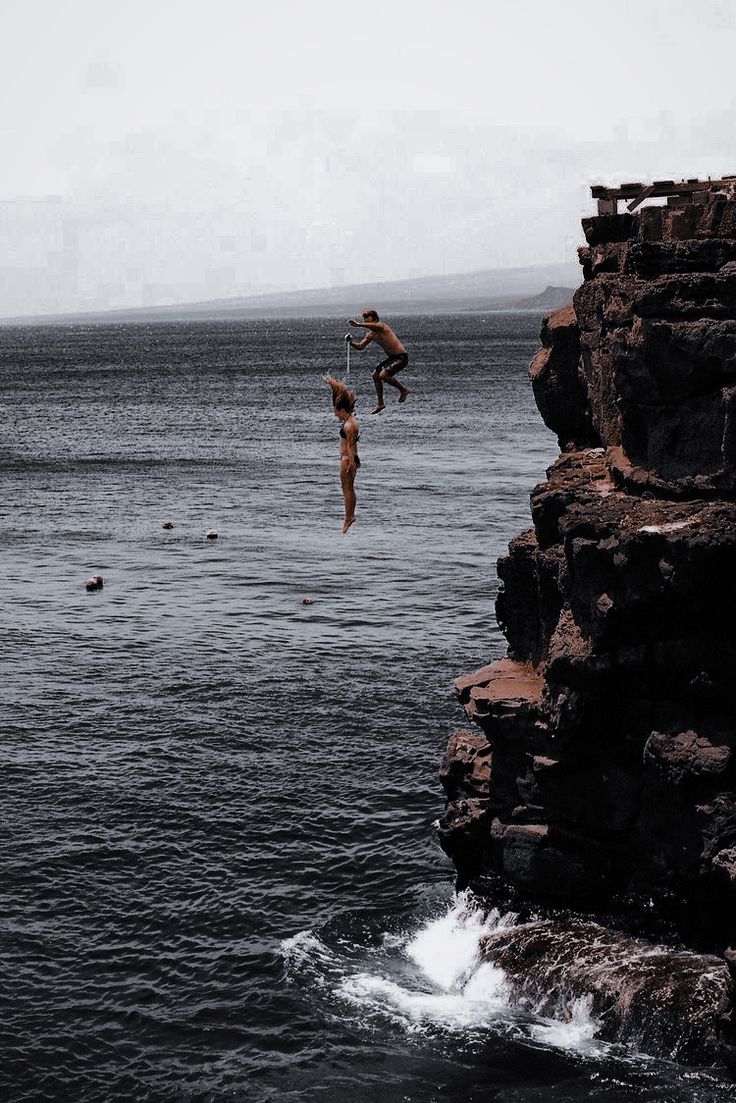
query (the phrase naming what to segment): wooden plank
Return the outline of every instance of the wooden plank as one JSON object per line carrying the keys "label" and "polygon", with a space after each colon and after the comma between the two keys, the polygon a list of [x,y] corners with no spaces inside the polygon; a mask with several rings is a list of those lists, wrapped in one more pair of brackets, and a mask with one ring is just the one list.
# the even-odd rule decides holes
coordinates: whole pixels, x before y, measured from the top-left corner
{"label": "wooden plank", "polygon": [[638,196],[633,199],[627,206],[627,211],[632,212],[646,199],[652,196],[658,188],[653,184],[642,189]]}
{"label": "wooden plank", "polygon": [[643,183],[633,184],[626,184],[613,188],[602,186],[591,187],[591,193],[593,198],[602,199],[629,199],[635,197],[646,185]]}
{"label": "wooden plank", "polygon": [[647,190],[647,197],[665,197],[671,195],[678,195],[682,196],[717,188],[733,182],[736,177],[732,176],[724,176],[720,178],[704,180],[689,179],[680,181],[655,181],[648,185],[641,183],[626,183],[616,187],[609,187],[602,185],[591,186],[591,194],[594,199],[601,200],[630,200],[637,199],[643,190]]}

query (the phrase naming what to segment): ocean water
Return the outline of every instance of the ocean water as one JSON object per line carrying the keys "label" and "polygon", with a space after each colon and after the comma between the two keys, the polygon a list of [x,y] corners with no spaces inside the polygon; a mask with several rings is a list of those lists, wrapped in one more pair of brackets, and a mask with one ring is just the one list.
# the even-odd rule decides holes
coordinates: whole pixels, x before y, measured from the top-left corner
{"label": "ocean water", "polygon": [[[4,1100],[225,1099],[264,1101],[531,1101],[726,1100],[732,1091],[714,1070],[688,1070],[596,1041],[596,1024],[580,1000],[554,1022],[514,1010],[500,972],[478,962],[478,941],[491,926],[512,921],[453,894],[453,870],[437,845],[434,823],[444,807],[437,773],[449,733],[465,721],[451,694],[453,679],[504,653],[494,618],[495,560],[512,537],[530,525],[528,494],[558,450],[535,410],[525,369],[538,344],[539,318],[531,313],[396,319],[410,352],[409,401],[372,418],[371,352],[351,356],[361,430],[357,522],[343,538],[336,422],[322,375],[344,373],[343,319],[1,329],[0,680],[2,706],[0,976],[0,1095]],[[88,594],[83,581],[99,572],[105,588]]]}

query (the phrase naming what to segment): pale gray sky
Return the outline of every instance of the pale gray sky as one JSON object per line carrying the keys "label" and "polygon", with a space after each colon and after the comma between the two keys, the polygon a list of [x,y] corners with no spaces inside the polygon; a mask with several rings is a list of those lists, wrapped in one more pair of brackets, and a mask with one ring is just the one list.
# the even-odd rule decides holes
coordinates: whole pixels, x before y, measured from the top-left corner
{"label": "pale gray sky", "polygon": [[736,91],[732,76],[736,44],[736,0],[620,0],[609,5],[588,0],[509,0],[376,0],[358,5],[342,0],[125,0],[4,0],[0,63],[3,163],[0,197],[0,315],[188,301],[268,290],[570,260],[581,240],[580,216],[591,212],[590,183],[736,173]]}

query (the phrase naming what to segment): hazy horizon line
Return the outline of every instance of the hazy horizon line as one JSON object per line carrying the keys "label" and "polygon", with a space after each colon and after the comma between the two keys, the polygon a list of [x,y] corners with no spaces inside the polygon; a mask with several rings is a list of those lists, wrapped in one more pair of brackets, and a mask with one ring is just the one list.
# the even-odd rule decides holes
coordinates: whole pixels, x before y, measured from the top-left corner
{"label": "hazy horizon line", "polygon": [[[537,270],[575,268],[578,262],[570,259],[513,266],[496,266],[466,269],[450,272],[437,272],[379,280],[369,280],[353,283],[316,285],[304,287],[292,287],[246,294],[195,300],[185,299],[174,302],[84,310],[35,312],[26,314],[0,315],[0,326],[36,321],[40,324],[48,320],[67,320],[128,315],[144,315],[159,312],[214,307],[221,305],[227,310],[227,304],[233,304],[229,309],[248,308],[245,304],[250,303],[256,304],[271,300],[321,294],[334,296],[343,292],[347,294],[356,293],[362,289],[401,286],[493,274],[533,272]],[[507,295],[529,294],[531,292],[507,292]],[[497,292],[495,297],[502,298],[503,292]],[[546,288],[539,288],[540,294]]]}

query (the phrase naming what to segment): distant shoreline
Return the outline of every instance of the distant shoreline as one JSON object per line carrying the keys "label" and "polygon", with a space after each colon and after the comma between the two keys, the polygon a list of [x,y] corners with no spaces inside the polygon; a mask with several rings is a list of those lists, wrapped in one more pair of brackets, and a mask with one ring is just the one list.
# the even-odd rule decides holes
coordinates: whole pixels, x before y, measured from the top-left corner
{"label": "distant shoreline", "polygon": [[[221,312],[213,315],[135,316],[122,312],[116,316],[96,314],[28,317],[0,319],[0,329],[85,325],[92,326],[133,325],[224,324],[233,322],[326,320],[344,316],[340,311],[292,313],[249,313],[238,311],[231,314]],[[542,316],[557,307],[447,307],[438,308],[385,310],[393,318],[402,318],[478,314],[529,314]]]}
{"label": "distant shoreline", "polygon": [[0,317],[0,326],[33,326],[55,324],[107,324],[121,322],[143,322],[244,320],[342,316],[346,319],[368,305],[390,316],[404,316],[518,310],[553,310],[569,301],[580,280],[578,265],[560,263],[522,268],[494,269],[466,273],[350,285],[165,305],[58,311]]}

